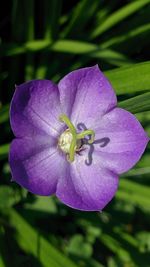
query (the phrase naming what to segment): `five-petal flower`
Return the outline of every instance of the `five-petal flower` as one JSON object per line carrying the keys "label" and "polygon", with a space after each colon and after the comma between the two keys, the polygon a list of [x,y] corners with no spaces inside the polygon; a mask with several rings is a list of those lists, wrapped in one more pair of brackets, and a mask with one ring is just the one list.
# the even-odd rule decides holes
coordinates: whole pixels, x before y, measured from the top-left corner
{"label": "five-petal flower", "polygon": [[16,88],[11,104],[10,117],[12,129],[16,137],[11,144],[9,159],[13,180],[34,194],[45,195],[55,194],[65,204],[76,209],[93,211],[96,210],[102,210],[113,197],[118,187],[118,175],[130,169],[140,158],[145,149],[149,139],[136,117],[127,111],[117,107],[117,100],[112,86],[97,66],[80,69],[72,72],[67,75],[59,82],[58,86],[47,80],[35,80],[22,84]]}

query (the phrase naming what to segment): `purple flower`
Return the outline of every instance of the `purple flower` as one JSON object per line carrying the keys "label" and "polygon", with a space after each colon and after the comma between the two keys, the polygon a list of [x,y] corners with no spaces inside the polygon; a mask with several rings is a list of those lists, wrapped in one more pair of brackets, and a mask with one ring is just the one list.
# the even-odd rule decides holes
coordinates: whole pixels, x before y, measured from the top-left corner
{"label": "purple flower", "polygon": [[113,197],[118,187],[118,175],[130,169],[140,158],[145,149],[149,139],[137,119],[129,112],[117,107],[117,101],[116,96],[109,82],[99,69],[97,65],[93,67],[80,69],[72,72],[67,75],[56,85],[48,80],[34,80],[23,84],[17,87],[12,100],[10,113],[12,129],[16,137],[11,144],[9,159],[13,180],[34,194],[43,195],[48,195],[55,194],[65,204],[73,208],[90,211],[102,210]]}

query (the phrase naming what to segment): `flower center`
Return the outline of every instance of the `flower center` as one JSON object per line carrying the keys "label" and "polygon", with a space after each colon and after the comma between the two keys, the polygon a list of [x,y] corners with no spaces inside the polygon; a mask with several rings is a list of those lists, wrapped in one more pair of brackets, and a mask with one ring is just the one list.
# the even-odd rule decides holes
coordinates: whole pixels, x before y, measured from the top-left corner
{"label": "flower center", "polygon": [[90,135],[90,139],[88,141],[89,144],[92,144],[94,141],[95,134],[93,130],[89,129],[79,133],[77,133],[76,129],[68,117],[64,114],[63,114],[59,117],[60,121],[61,121],[65,123],[68,127],[68,129],[63,132],[60,136],[58,141],[58,145],[61,150],[65,153],[67,154],[67,159],[71,162],[75,161],[74,160],[75,153],[80,150],[82,143],[82,141],[85,137]]}

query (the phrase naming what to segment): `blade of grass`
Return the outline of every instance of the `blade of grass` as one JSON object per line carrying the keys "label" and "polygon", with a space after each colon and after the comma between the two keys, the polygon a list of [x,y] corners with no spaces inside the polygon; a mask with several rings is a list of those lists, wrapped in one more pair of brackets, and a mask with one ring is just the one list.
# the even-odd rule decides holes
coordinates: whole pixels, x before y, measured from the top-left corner
{"label": "blade of grass", "polygon": [[112,70],[105,72],[106,75],[111,82],[113,87],[118,95],[121,94],[132,93],[144,91],[150,91],[150,74],[149,76],[150,70],[150,61],[146,61],[148,62],[144,62],[132,65],[128,67],[124,67],[113,70]]}
{"label": "blade of grass", "polygon": [[0,267],[5,267],[2,257],[0,255]]}
{"label": "blade of grass", "polygon": [[131,61],[125,56],[115,51],[107,49],[108,50],[101,50],[97,45],[90,43],[72,40],[62,40],[58,41],[54,44],[53,45],[51,49],[54,51],[63,53],[80,54],[86,54],[86,56],[94,58],[106,60],[106,61],[111,63],[117,66],[127,65],[131,64]]}
{"label": "blade of grass", "polygon": [[4,233],[4,230],[2,226],[1,225],[1,221],[0,223],[0,267],[6,267],[3,255],[3,249],[4,251],[3,247],[4,237],[3,235],[4,235],[3,231]]}
{"label": "blade of grass", "polygon": [[98,59],[102,59],[113,64],[113,65],[120,66],[125,65],[129,65],[134,62],[130,60],[124,55],[115,51],[109,49],[103,50],[102,50],[96,45],[91,43],[83,42],[75,40],[61,40],[57,41],[52,45],[50,41],[46,40],[35,40],[37,41],[28,42],[24,44],[20,47],[16,45],[12,44],[12,45],[3,46],[3,50],[2,54],[6,56],[12,56],[17,55],[28,52],[36,52],[44,50],[47,51],[53,51],[61,53],[66,53],[76,55],[86,55],[86,56]]}
{"label": "blade of grass", "polygon": [[106,2],[101,4],[100,8],[99,9],[95,14],[96,18],[95,17],[96,21],[95,26],[96,24],[96,26],[100,24],[109,17],[111,13],[114,9],[116,6],[116,4],[117,0],[113,0],[115,1],[111,1],[108,6]]}
{"label": "blade of grass", "polygon": [[[99,51],[99,47],[93,44],[75,41],[66,40],[57,42],[52,46],[48,40],[37,40],[35,41],[26,43],[20,47],[14,44],[6,45],[6,44],[1,47],[2,51],[1,50],[1,55],[6,56],[11,56],[18,55],[24,53],[28,51],[33,52],[41,51],[45,49],[49,50],[49,49],[61,52],[75,53],[82,54],[90,53],[94,58],[98,52],[99,57],[104,53],[106,54],[107,51],[113,51],[111,50],[103,50]],[[114,87],[118,94],[124,93],[128,93],[137,92],[143,90],[150,90],[150,80],[149,76],[150,66],[150,61],[133,65],[133,66],[109,71],[106,72],[106,76],[110,79]],[[94,56],[92,54],[94,52]],[[99,53],[103,53],[101,55]]]}
{"label": "blade of grass", "polygon": [[5,145],[1,145],[0,148],[0,160],[4,159],[8,157],[9,145],[10,144],[3,144]]}
{"label": "blade of grass", "polygon": [[[123,53],[127,54],[128,56],[133,55],[135,58],[135,54],[139,54],[139,50],[140,51],[145,48],[146,50],[150,43],[149,36],[149,30],[146,31],[146,28],[144,31],[144,24],[145,26],[149,24],[150,4],[146,6],[144,6],[136,15],[136,13],[128,19],[127,19],[123,22],[117,25],[116,29],[109,31],[109,40],[108,40],[107,36],[105,33],[101,38],[101,45],[103,42],[107,44],[107,40],[109,41],[124,35],[126,35],[127,39],[127,42],[121,42],[117,45],[118,44],[114,44],[114,45],[110,47],[117,50],[117,51],[121,51]],[[134,37],[130,36],[128,38],[128,33],[133,33],[131,34],[136,35]],[[139,35],[138,32],[138,27],[139,29]],[[143,34],[142,31],[142,27],[143,29]]]}
{"label": "blade of grass", "polygon": [[[12,4],[11,21],[11,40],[15,41],[13,42],[21,43],[23,40],[24,42],[23,35],[22,25],[21,21],[23,16],[22,15],[22,10],[24,10],[23,6],[21,5],[24,4],[20,1],[16,0],[14,0]],[[18,70],[20,67],[20,59],[19,57],[15,57],[13,61],[11,59],[10,64],[8,67],[8,71],[9,75],[8,79],[9,83],[8,87],[12,88],[11,87],[13,83],[14,84],[18,79]]]}
{"label": "blade of grass", "polygon": [[[148,151],[142,158],[138,163],[136,166],[138,168],[133,169],[133,175],[134,173],[134,169],[136,173],[137,171],[137,176],[140,175],[140,171],[142,173],[143,171],[143,175],[149,172],[149,167],[150,169],[149,165],[150,159],[149,153],[149,149],[147,149]],[[131,170],[129,173],[130,176],[130,172],[132,174]]]}
{"label": "blade of grass", "polygon": [[132,193],[132,197],[131,198],[131,193],[123,191],[124,190],[119,190],[116,195],[116,197],[118,200],[122,200],[128,203],[132,203],[134,205],[138,206],[142,209],[144,209],[148,211],[150,211],[149,199],[145,198],[144,196],[140,196],[134,193]]}
{"label": "blade of grass", "polygon": [[44,11],[44,39],[52,41],[56,39],[58,35],[59,27],[59,20],[61,12],[62,5],[62,1],[60,0],[54,0],[48,1],[50,0],[45,0],[43,1]]}
{"label": "blade of grass", "polygon": [[144,128],[150,136],[150,122],[149,124],[150,120],[150,113],[148,110],[147,112],[143,112],[136,114],[137,119],[140,121]]}
{"label": "blade of grass", "polygon": [[[148,175],[146,174],[150,175],[150,167],[145,167],[143,168],[139,168],[133,169],[126,174],[126,177],[130,177],[135,176],[135,177],[139,176]],[[149,155],[148,157],[148,164],[149,162]]]}
{"label": "blade of grass", "polygon": [[141,196],[147,200],[149,200],[150,192],[150,188],[141,184],[125,179],[121,179],[120,182],[120,186],[119,184],[120,189],[131,194],[131,195],[134,194]]}
{"label": "blade of grass", "polygon": [[[140,253],[138,246],[138,242],[136,238],[125,232],[123,228],[122,230],[121,227],[114,227],[116,228],[112,228],[112,231],[106,234],[107,233],[103,233],[100,239],[105,245],[107,247],[111,250],[116,254],[123,264],[125,267],[126,265],[126,264],[130,266],[137,266],[135,267],[142,266],[146,266],[148,267],[149,263],[149,255],[148,257],[145,255]],[[117,220],[115,223],[117,224]]]}
{"label": "blade of grass", "polygon": [[84,1],[79,1],[73,9],[71,13],[71,18],[66,27],[61,34],[61,37],[64,38],[72,36],[74,37],[77,31],[82,31],[87,23],[88,23],[92,16],[95,16],[96,10],[98,10],[98,8],[100,3],[101,2],[97,0],[93,1],[92,6],[91,4],[91,0],[82,0]]}
{"label": "blade of grass", "polygon": [[9,216],[10,222],[12,226],[17,232],[15,236],[18,243],[23,250],[30,253],[34,256],[41,262],[43,267],[47,267],[51,266],[56,267],[76,267],[76,265],[67,257],[66,257],[62,254],[55,248],[45,239],[41,235],[38,231],[33,228],[18,212],[13,209],[10,209],[8,214]]}
{"label": "blade of grass", "polygon": [[7,121],[9,118],[9,104],[6,105],[1,107],[0,105],[0,124]]}
{"label": "blade of grass", "polygon": [[[34,0],[32,0],[28,2],[30,3],[25,2],[25,11],[26,17],[25,21],[26,25],[26,30],[24,35],[25,39],[25,41],[30,41],[34,40]],[[26,58],[25,75],[25,81],[33,79],[34,67],[34,61],[33,54],[27,53]]]}
{"label": "blade of grass", "polygon": [[133,14],[144,6],[150,3],[150,0],[145,0],[141,1],[134,1],[121,8],[108,17],[101,25],[97,25],[99,26],[92,32],[91,37],[91,38],[95,38],[108,30],[117,24],[121,21]]}
{"label": "blade of grass", "polygon": [[120,35],[116,37],[114,37],[104,42],[99,46],[104,49],[105,49],[115,45],[119,46],[121,43],[125,43],[126,45],[130,39],[141,38],[141,34],[142,35],[144,39],[146,34],[149,35],[150,31],[150,23],[148,23],[146,24],[141,26],[141,24],[139,27],[135,28],[130,31],[127,31],[129,32],[122,34],[124,35]]}
{"label": "blade of grass", "polygon": [[129,262],[131,258],[130,255],[130,251],[126,250],[122,245],[120,241],[114,238],[114,237],[104,233],[100,238],[101,242],[114,253],[117,254],[120,259],[124,259],[125,262],[127,260]]}
{"label": "blade of grass", "polygon": [[[62,1],[58,0],[51,0],[53,1],[44,0],[44,20],[43,39],[48,42],[49,42],[49,46],[56,39],[57,39],[59,28],[60,25],[59,20],[61,12],[62,5]],[[39,59],[35,74],[35,78],[36,78],[44,79],[47,75],[48,77],[47,73],[49,68],[53,68],[55,64],[49,64],[51,53],[45,49],[45,51],[42,51],[42,52]]]}
{"label": "blade of grass", "polygon": [[147,93],[143,94],[142,94],[138,96],[136,96],[127,100],[120,102],[118,106],[122,108],[124,108],[129,111],[133,113],[138,113],[146,111],[150,111],[150,92]]}
{"label": "blade of grass", "polygon": [[11,207],[16,204],[21,200],[21,195],[19,189],[18,191],[13,189],[13,187],[5,185],[1,185],[0,188],[0,211]]}

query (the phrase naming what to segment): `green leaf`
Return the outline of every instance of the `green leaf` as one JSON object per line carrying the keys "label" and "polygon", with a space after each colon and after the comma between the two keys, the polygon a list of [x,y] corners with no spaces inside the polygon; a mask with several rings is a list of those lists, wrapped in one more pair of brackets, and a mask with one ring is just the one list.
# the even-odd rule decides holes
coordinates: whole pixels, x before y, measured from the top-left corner
{"label": "green leaf", "polygon": [[[135,168],[130,170],[126,175],[126,177],[130,177],[135,176],[137,177],[142,175],[143,176],[147,174],[150,175],[150,167],[145,167],[143,168]],[[147,162],[148,164],[150,159],[148,154]],[[144,157],[145,159],[145,154]]]}
{"label": "green leaf", "polygon": [[19,192],[14,190],[11,186],[11,183],[10,186],[2,185],[0,187],[0,210],[5,209],[12,207],[12,206],[20,201],[21,197],[20,193]]}
{"label": "green leaf", "polygon": [[118,191],[116,195],[116,197],[120,200],[122,200],[131,203],[149,211],[150,211],[149,198],[150,193],[150,189],[143,185],[133,182],[123,179],[120,182],[119,190]]}
{"label": "green leaf", "polygon": [[100,47],[96,45],[91,43],[83,42],[75,40],[60,40],[53,44],[54,45],[50,48],[54,51],[62,53],[79,54],[85,55],[89,57],[100,59],[102,59],[113,64],[117,66],[128,65],[132,63],[132,61],[130,60],[124,55],[118,52],[114,51],[110,49],[100,49]]}
{"label": "green leaf", "polygon": [[[138,244],[137,239],[133,236],[132,235],[127,233],[124,228],[120,227],[119,223],[118,221],[118,226],[112,227],[111,231],[107,230],[107,234],[104,232],[100,237],[101,242],[113,252],[121,262],[122,264],[116,266],[126,266],[133,266],[137,267],[142,266],[149,266],[149,255],[143,254],[141,254],[138,248]],[[116,225],[117,223],[117,219],[115,223]],[[119,216],[118,219],[120,219]]]}
{"label": "green leaf", "polygon": [[1,107],[0,105],[0,123],[6,122],[8,120],[9,116],[9,104],[6,105]]}
{"label": "green leaf", "polygon": [[1,145],[0,148],[0,160],[3,159],[7,158],[8,157],[9,145],[10,144],[3,144],[5,145]]}
{"label": "green leaf", "polygon": [[139,244],[138,243],[140,251],[143,252],[148,252],[149,254],[150,250],[150,232],[144,231],[140,231],[142,232],[138,232],[136,236],[137,239]]}
{"label": "green leaf", "polygon": [[109,248],[112,252],[116,253],[119,257],[119,258],[128,260],[129,262],[131,258],[130,257],[130,252],[125,249],[125,248],[121,246],[121,242],[118,240],[114,238],[114,237],[104,233],[104,234],[101,235],[103,236],[100,236],[101,243],[102,241],[104,245],[105,243],[105,246]]}
{"label": "green leaf", "polygon": [[36,198],[34,202],[32,203],[27,203],[23,206],[25,206],[25,208],[32,210],[43,212],[56,213],[57,211],[56,204],[53,198],[52,197],[48,197],[36,196]]}
{"label": "green leaf", "polygon": [[138,206],[142,209],[149,211],[150,211],[149,199],[146,198],[142,196],[140,196],[136,194],[132,194],[132,195],[131,197],[131,193],[120,190],[121,191],[118,191],[116,196],[118,200],[122,200],[128,203],[132,203],[133,205]]}
{"label": "green leaf", "polygon": [[63,38],[67,36],[74,36],[77,30],[81,32],[87,23],[88,23],[92,16],[95,16],[96,10],[98,9],[100,2],[99,0],[94,0],[91,6],[91,0],[83,0],[78,2],[71,13],[71,18],[66,27],[63,31],[61,35]]}
{"label": "green leaf", "polygon": [[90,258],[92,254],[92,248],[91,244],[85,241],[82,235],[78,234],[77,234],[75,235],[71,238],[71,239],[67,248],[67,251],[72,255],[73,255],[83,258]]}
{"label": "green leaf", "polygon": [[49,49],[51,45],[51,42],[48,40],[34,40],[26,43],[23,43],[21,46],[16,44],[17,43],[3,44],[1,47],[1,52],[0,56],[2,57],[7,56],[13,56],[23,54],[29,52],[34,52],[41,51],[45,49]]}
{"label": "green leaf", "polygon": [[4,261],[3,260],[0,254],[0,267],[5,267]]}
{"label": "green leaf", "polygon": [[150,195],[150,188],[144,185],[142,185],[136,182],[125,179],[121,179],[120,184],[120,189],[124,191],[125,192],[129,192],[132,196],[132,194],[136,194],[140,196],[142,196],[148,200]]}
{"label": "green leaf", "polygon": [[136,114],[137,119],[140,121],[144,128],[150,136],[150,122],[149,124],[150,120],[150,111],[146,111],[144,112],[143,112]]}
{"label": "green leaf", "polygon": [[113,87],[118,95],[121,94],[133,93],[137,92],[146,91],[150,91],[150,61],[146,61],[148,62],[144,62],[132,65],[127,67],[123,67],[112,70],[105,72],[106,75],[112,84]]}
{"label": "green leaf", "polygon": [[[25,4],[26,21],[25,22],[26,25],[25,38],[26,41],[30,41],[34,40],[34,34],[35,36],[34,29],[34,1],[32,0],[29,1],[31,2]],[[29,53],[26,57],[25,72],[25,80],[31,80],[33,78],[34,68],[34,60],[33,55]]]}
{"label": "green leaf", "polygon": [[108,17],[107,18],[101,25],[98,25],[92,33],[91,36],[91,38],[94,38],[100,35],[111,28],[116,25],[121,21],[125,19],[129,16],[133,14],[147,4],[150,3],[150,0],[145,0],[141,1],[137,0],[130,3],[125,6],[124,6],[120,9],[116,11]]}
{"label": "green leaf", "polygon": [[142,94],[138,96],[130,98],[130,99],[120,102],[118,106],[127,110],[133,113],[138,113],[146,111],[150,111],[150,92],[147,93],[143,94]]}
{"label": "green leaf", "polygon": [[9,219],[11,224],[14,228],[16,232],[15,236],[17,241],[20,246],[24,251],[29,253],[36,257],[36,259],[40,261],[43,267],[51,267],[49,266],[58,267],[76,267],[76,266],[70,259],[66,257],[62,254],[47,241],[38,231],[38,230],[33,228],[18,212],[13,209],[11,209],[6,213],[9,215]]}
{"label": "green leaf", "polygon": [[150,23],[148,23],[146,24],[141,26],[141,24],[139,27],[135,28],[130,31],[128,31],[128,32],[118,36],[116,36],[102,43],[100,47],[104,49],[108,48],[115,45],[119,46],[121,43],[125,43],[126,44],[130,39],[141,38],[141,35],[144,36],[143,39],[147,33],[147,35],[149,35],[150,29]]}
{"label": "green leaf", "polygon": [[59,21],[62,5],[62,0],[54,0],[48,1],[50,0],[45,0],[43,4],[42,2],[42,8],[44,8],[44,18],[43,16],[44,22],[44,39],[50,40],[51,41],[56,39],[58,34],[59,26]]}
{"label": "green leaf", "polygon": [[98,59],[102,59],[113,64],[117,66],[128,65],[134,62],[131,60],[126,56],[118,52],[114,51],[110,49],[100,49],[100,47],[95,44],[80,41],[76,40],[59,40],[52,44],[51,43],[50,41],[46,40],[35,40],[26,43],[21,46],[21,47],[16,45],[16,44],[3,45],[2,48],[2,53],[0,53],[4,56],[12,56],[21,54],[29,52],[50,51],[75,55],[85,55],[90,58],[90,57]]}

